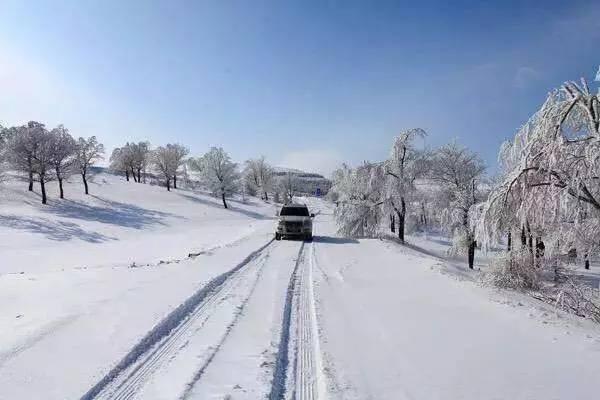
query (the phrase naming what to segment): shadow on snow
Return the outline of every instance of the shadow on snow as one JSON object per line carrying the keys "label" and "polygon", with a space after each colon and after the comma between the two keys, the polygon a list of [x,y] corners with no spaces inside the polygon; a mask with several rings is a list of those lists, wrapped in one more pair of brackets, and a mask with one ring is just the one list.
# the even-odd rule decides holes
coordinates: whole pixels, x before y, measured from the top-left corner
{"label": "shadow on snow", "polygon": [[[194,202],[214,208],[225,210],[225,209],[220,201],[220,199],[216,199],[214,202],[209,200],[203,199],[198,197],[183,193],[177,193],[182,197]],[[273,219],[272,217],[268,217],[260,213],[239,208],[231,205],[232,201],[231,199],[227,199],[228,204],[228,208],[227,210],[242,214],[255,219]]]}
{"label": "shadow on snow", "polygon": [[314,242],[332,244],[356,244],[360,242],[357,239],[349,238],[338,237],[322,236],[314,236],[313,239]]}
{"label": "shadow on snow", "polygon": [[163,219],[167,217],[177,217],[173,214],[143,208],[132,204],[122,203],[105,199],[93,195],[91,196],[104,205],[94,205],[81,203],[70,200],[65,200],[53,202],[45,211],[61,217],[92,221],[129,228],[140,229],[150,225],[165,225]]}
{"label": "shadow on snow", "polygon": [[[48,205],[43,206],[37,205],[39,209],[46,213],[65,218],[88,221],[93,221],[127,228],[138,229],[153,225],[165,225],[163,219],[167,217],[184,218],[172,214],[144,208],[134,205],[109,200],[91,195],[99,205],[87,204],[67,199],[61,200],[50,200]],[[0,215],[0,226],[44,235],[51,240],[65,241],[77,238],[92,243],[97,243],[118,239],[93,231],[84,229],[76,223],[67,221],[56,221],[48,218],[11,215]]]}
{"label": "shadow on snow", "polygon": [[0,215],[0,226],[4,226],[10,228],[45,235],[48,239],[58,241],[67,241],[74,238],[78,238],[84,241],[92,243],[98,243],[117,239],[92,231],[87,231],[83,229],[76,224],[63,221],[52,221],[44,218],[38,219],[23,216],[5,215]]}

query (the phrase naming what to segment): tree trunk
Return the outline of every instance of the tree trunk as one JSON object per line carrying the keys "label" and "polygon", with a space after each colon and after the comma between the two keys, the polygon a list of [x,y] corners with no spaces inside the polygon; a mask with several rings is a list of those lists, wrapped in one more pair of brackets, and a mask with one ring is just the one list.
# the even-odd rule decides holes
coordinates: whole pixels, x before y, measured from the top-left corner
{"label": "tree trunk", "polygon": [[585,254],[584,257],[584,268],[587,270],[591,269],[590,268],[590,263],[588,254]]}
{"label": "tree trunk", "polygon": [[60,177],[58,177],[59,189],[59,193],[60,199],[64,199],[63,183],[63,179]]}
{"label": "tree trunk", "polygon": [[536,250],[535,252],[536,258],[543,258],[545,253],[545,245],[542,239],[538,237],[539,238],[536,238],[535,246]]}
{"label": "tree trunk", "polygon": [[534,250],[533,236],[531,232],[531,228],[527,220],[526,225],[527,237],[527,241],[529,249],[529,253],[531,262],[531,265],[535,267],[536,263],[536,260]]}
{"label": "tree trunk", "polygon": [[130,179],[129,178],[129,172],[126,168],[125,172],[126,176],[126,180],[128,183]]}
{"label": "tree trunk", "polygon": [[222,201],[225,209],[227,209],[228,208],[225,197],[225,193],[223,191],[222,193]]}
{"label": "tree trunk", "polygon": [[60,199],[64,199],[63,183],[63,179],[61,175],[60,168],[58,167],[55,168],[56,177],[58,181],[59,187],[59,197]]}
{"label": "tree trunk", "polygon": [[523,224],[521,231],[521,243],[522,247],[526,247],[527,243],[527,239],[525,230],[525,226]]}
{"label": "tree trunk", "polygon": [[176,189],[177,189],[177,176],[175,173],[173,176],[173,188]]}
{"label": "tree trunk", "polygon": [[85,194],[88,195],[89,193],[88,182],[87,184],[86,174],[84,173],[82,173],[82,178],[84,185],[85,190]]}
{"label": "tree trunk", "polygon": [[132,167],[131,169],[131,173],[135,183],[136,181],[137,183],[137,181],[134,169]]}
{"label": "tree trunk", "polygon": [[401,208],[399,212],[397,209],[398,219],[398,237],[402,243],[405,241],[405,224],[406,206],[405,201],[403,197],[401,197]]}
{"label": "tree trunk", "polygon": [[265,201],[269,201],[268,195],[267,191],[264,192],[265,200]]}
{"label": "tree trunk", "polygon": [[468,264],[470,269],[474,269],[474,259],[475,251],[477,243],[476,241],[470,238],[468,250]]}
{"label": "tree trunk", "polygon": [[508,234],[507,235],[507,251],[510,252],[512,247],[512,231],[509,230]]}
{"label": "tree trunk", "polygon": [[169,178],[167,178],[166,183],[167,190],[169,191],[171,190],[171,186],[170,183],[171,183]]}
{"label": "tree trunk", "polygon": [[42,198],[42,204],[47,204],[47,198],[45,186],[45,180],[43,176],[40,176],[40,183]]}
{"label": "tree trunk", "polygon": [[395,217],[393,213],[391,213],[390,216],[390,229],[392,233],[395,233]]}
{"label": "tree trunk", "polygon": [[30,156],[27,157],[28,173],[29,182],[28,187],[28,191],[33,191],[33,182],[34,182],[33,178],[33,174],[32,157]]}
{"label": "tree trunk", "polygon": [[545,245],[541,238],[537,237],[536,236],[535,243],[535,266],[541,269],[542,265],[541,259],[544,257],[545,249]]}
{"label": "tree trunk", "polygon": [[138,168],[137,171],[137,179],[138,183],[141,183],[141,169]]}

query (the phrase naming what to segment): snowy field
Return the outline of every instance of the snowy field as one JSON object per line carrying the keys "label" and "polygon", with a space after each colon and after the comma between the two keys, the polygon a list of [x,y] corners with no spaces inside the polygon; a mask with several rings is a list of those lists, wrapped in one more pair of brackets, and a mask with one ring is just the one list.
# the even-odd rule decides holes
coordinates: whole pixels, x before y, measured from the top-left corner
{"label": "snowy field", "polygon": [[68,200],[51,199],[49,206],[41,206],[37,194],[26,193],[24,182],[6,181],[0,191],[0,399],[427,399],[594,399],[600,394],[600,329],[591,323],[564,314],[524,296],[482,288],[457,268],[435,256],[442,254],[443,243],[413,237],[419,247],[405,248],[390,240],[338,238],[335,234],[331,204],[313,199],[306,200],[316,215],[314,242],[273,241],[275,206],[255,200],[231,202],[231,210],[223,210],[219,200],[204,194],[125,182],[122,178],[103,173],[95,176],[90,188],[92,196],[85,197],[75,176],[65,189]]}

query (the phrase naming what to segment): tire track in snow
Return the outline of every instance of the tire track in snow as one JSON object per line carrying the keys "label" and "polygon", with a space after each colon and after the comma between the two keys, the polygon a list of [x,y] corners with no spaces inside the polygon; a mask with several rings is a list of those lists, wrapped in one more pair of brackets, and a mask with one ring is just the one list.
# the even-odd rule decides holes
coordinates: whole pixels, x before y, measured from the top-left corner
{"label": "tire track in snow", "polygon": [[[302,245],[294,270],[290,279],[284,312],[278,356],[269,399],[274,400],[292,399],[297,400],[322,400],[326,398],[326,389],[320,350],[319,336],[312,278],[312,271],[314,263],[314,244]],[[290,354],[293,359],[294,365],[293,370],[289,370]]]}
{"label": "tire track in snow", "polygon": [[296,320],[297,320],[295,370],[295,382],[293,399],[302,400],[323,400],[326,396],[325,384],[320,349],[319,337],[312,274],[315,262],[314,249],[314,244],[311,243],[308,252],[308,261],[303,262],[299,279]]}
{"label": "tire track in snow", "polygon": [[[250,254],[234,268],[214,278],[174,310],[157,325],[136,345],[130,351],[110,372],[86,393],[80,399],[87,400],[102,398],[119,399],[128,399],[132,397],[143,383],[161,363],[177,352],[185,343],[187,337],[201,327],[211,314],[214,307],[225,294],[233,290],[235,284],[241,282],[244,272],[249,268],[244,268],[259,258],[264,250],[273,243],[273,239]],[[257,267],[261,268],[264,261],[263,257],[262,263]]]}
{"label": "tire track in snow", "polygon": [[218,344],[214,346],[209,356],[201,367],[194,375],[191,381],[187,385],[184,391],[180,396],[179,399],[183,400],[187,399],[193,390],[194,386],[200,381],[206,370],[212,362],[219,351],[227,340],[231,332],[242,316],[245,308],[255,291],[262,274],[263,268],[265,261],[261,265],[259,272],[256,276],[248,295],[239,306],[234,318],[228,325],[224,334],[221,338]]}
{"label": "tire track in snow", "polygon": [[[213,314],[222,301],[233,293],[237,293],[245,280],[247,275],[256,277],[255,282],[261,274],[265,259],[263,258],[257,263],[255,272],[253,266],[237,272],[216,292],[209,297],[190,317],[188,321],[165,341],[165,346],[161,345],[149,356],[149,362],[145,362],[137,369],[128,376],[127,380],[119,385],[116,393],[111,394],[108,398],[118,400],[127,400],[135,397],[143,386],[161,366],[168,363],[181,350],[186,347],[191,337],[199,331]],[[208,355],[207,363],[211,361],[221,344],[219,342]]]}
{"label": "tire track in snow", "polygon": [[278,351],[273,376],[271,390],[269,396],[269,400],[283,400],[285,395],[286,387],[286,379],[288,374],[289,358],[289,342],[291,330],[292,305],[293,301],[298,269],[304,255],[304,251],[305,243],[303,242],[300,248],[294,269],[289,280],[283,314]]}

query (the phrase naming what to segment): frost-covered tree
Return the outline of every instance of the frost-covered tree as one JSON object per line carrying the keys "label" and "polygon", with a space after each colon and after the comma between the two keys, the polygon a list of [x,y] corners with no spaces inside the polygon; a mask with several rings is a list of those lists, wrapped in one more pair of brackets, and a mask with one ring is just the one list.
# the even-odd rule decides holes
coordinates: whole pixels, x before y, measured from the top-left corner
{"label": "frost-covered tree", "polygon": [[132,143],[127,142],[123,147],[115,148],[111,154],[110,159],[110,166],[111,170],[124,173],[127,181],[132,177],[134,181],[140,183],[145,182],[146,171],[151,161],[151,147],[150,143],[146,141],[136,143],[132,142]]}
{"label": "frost-covered tree", "polygon": [[146,168],[149,162],[150,156],[150,144],[147,142],[131,143],[127,142],[123,147],[114,149],[111,155],[111,169],[124,172],[128,182],[130,177],[131,176],[135,182],[141,183],[142,178],[141,174]]}
{"label": "frost-covered tree", "polygon": [[125,175],[127,181],[129,181],[129,164],[127,160],[127,149],[123,147],[119,148],[115,148],[112,152],[109,161],[110,162],[109,167],[112,171],[117,172],[123,172]]}
{"label": "frost-covered tree", "polygon": [[45,183],[52,178],[52,167],[51,163],[53,150],[52,141],[53,136],[45,127],[45,125],[35,121],[31,121],[26,125],[9,129],[6,133],[7,139],[6,148],[6,154],[8,161],[13,169],[27,174],[29,181],[29,190],[33,192],[33,183],[36,179],[40,184],[43,205],[47,203],[47,199]]}
{"label": "frost-covered tree", "polygon": [[[428,231],[435,227],[439,227],[440,217],[439,209],[446,206],[447,203],[443,202],[439,202],[440,198],[439,193],[441,191],[426,178],[415,184],[416,188],[412,194],[413,214],[415,218],[417,228],[423,231]],[[438,203],[442,203],[442,207],[438,207]]]}
{"label": "frost-covered tree", "polygon": [[8,135],[8,129],[3,126],[4,125],[0,124],[0,149],[5,149],[5,147]]}
{"label": "frost-covered tree", "polygon": [[136,183],[142,183],[142,173],[144,173],[144,183],[145,181],[145,173],[150,162],[151,156],[150,143],[146,141],[142,141],[137,143],[133,142],[127,142],[123,147],[115,149],[111,155],[111,168],[117,171],[124,171],[128,182],[130,175]]}
{"label": "frost-covered tree", "polygon": [[52,174],[54,155],[54,135],[50,132],[42,125],[37,128],[31,137],[35,145],[31,157],[32,162],[31,163],[33,173],[40,185],[42,200],[42,204],[47,204],[46,183],[52,179]]}
{"label": "frost-covered tree", "polygon": [[293,203],[293,198],[297,195],[298,189],[298,183],[296,177],[292,173],[288,172],[285,176],[281,177],[279,181],[279,187],[284,197],[284,204]]}
{"label": "frost-covered tree", "polygon": [[[384,164],[385,171],[387,178],[387,200],[386,204],[396,213],[397,217],[398,237],[403,243],[405,238],[405,225],[407,210],[407,202],[414,194],[416,190],[415,181],[427,174],[429,163],[429,153],[424,150],[415,148],[415,140],[426,137],[426,133],[423,129],[417,128],[408,130],[399,134],[394,140],[389,158]],[[392,230],[395,221],[392,214]]]}
{"label": "frost-covered tree", "polygon": [[4,155],[4,153],[5,153],[9,135],[9,130],[2,125],[0,123],[0,154]]}
{"label": "frost-covered tree", "polygon": [[134,150],[135,143],[131,143],[127,142],[121,149],[121,156],[122,162],[125,167],[126,175],[126,179],[129,180],[129,176],[133,177],[134,182],[137,182],[137,179],[135,171],[136,164],[135,153],[135,148]]}
{"label": "frost-covered tree", "polygon": [[186,158],[189,153],[189,149],[181,144],[171,144],[166,146],[171,148],[176,166],[175,170],[173,174],[173,187],[177,190],[177,177],[179,169],[184,166],[186,162]]}
{"label": "frost-covered tree", "polygon": [[222,148],[212,147],[209,152],[199,158],[193,158],[189,160],[190,168],[200,173],[203,181],[210,189],[214,194],[221,197],[224,207],[228,208],[226,197],[238,191],[240,176],[237,170],[237,164],[233,163],[228,155]]}
{"label": "frost-covered tree", "polygon": [[457,251],[466,251],[468,258],[469,268],[473,268],[476,244],[470,211],[480,200],[480,190],[479,186],[485,170],[485,166],[479,156],[466,148],[453,142],[438,149],[433,156],[431,164],[430,177],[441,186],[441,194],[446,201],[445,211],[446,215],[445,222],[446,228],[453,233],[454,239],[453,249]]}
{"label": "frost-covered tree", "polygon": [[7,147],[9,136],[9,129],[5,128],[4,126],[0,125],[0,182],[4,177],[5,164],[7,159]]}
{"label": "frost-covered tree", "polygon": [[75,161],[75,155],[77,148],[77,143],[74,138],[70,135],[67,129],[62,125],[60,125],[51,131],[51,162],[59,187],[59,196],[62,200],[64,197],[63,180],[72,174]]}
{"label": "frost-covered tree", "polygon": [[375,236],[378,232],[383,216],[383,205],[386,201],[385,184],[385,170],[381,164],[365,163],[362,166],[352,169],[345,165],[334,172],[332,189],[338,196],[338,206],[334,211],[334,217],[340,234],[349,237],[356,237]]}
{"label": "frost-covered tree", "polygon": [[35,121],[29,121],[26,125],[9,128],[7,132],[7,159],[11,167],[15,170],[26,174],[28,178],[28,190],[33,191],[34,176],[33,163],[33,157],[37,149],[39,142],[39,138],[45,129],[45,125]]}
{"label": "frost-covered tree", "polygon": [[266,161],[265,157],[263,156],[257,159],[251,159],[246,162],[246,166],[244,172],[244,176],[247,184],[251,189],[253,191],[260,194],[265,201],[269,201],[268,192],[273,189],[274,179],[274,173],[273,169]]}
{"label": "frost-covered tree", "polygon": [[87,179],[90,167],[92,167],[95,163],[103,158],[104,150],[103,144],[99,143],[95,136],[87,138],[80,137],[77,142],[75,157],[75,165],[82,178],[86,195],[89,194],[89,189]]}
{"label": "frost-covered tree", "polygon": [[142,184],[142,171],[144,174],[144,183],[145,181],[145,172],[150,162],[150,143],[146,141],[146,142],[131,143],[129,151],[131,152],[131,162],[132,169],[134,173],[134,179],[137,174],[137,182]]}
{"label": "frost-covered tree", "polygon": [[513,140],[503,145],[499,156],[504,170],[501,180],[493,189],[482,211],[478,226],[478,234],[486,244],[495,242],[507,231],[521,231],[522,241],[529,249],[533,267],[535,264],[533,255],[539,255],[539,249],[565,253],[577,249],[578,256],[583,257],[587,266],[590,255],[600,253],[600,102],[598,93],[591,90],[583,78],[580,83],[567,82],[558,90],[551,92],[542,106],[518,132]]}
{"label": "frost-covered tree", "polygon": [[169,144],[165,146],[160,146],[153,151],[153,156],[152,160],[155,168],[163,179],[164,179],[167,190],[171,191],[171,183],[175,175],[179,165],[177,156],[177,152],[173,145]]}

